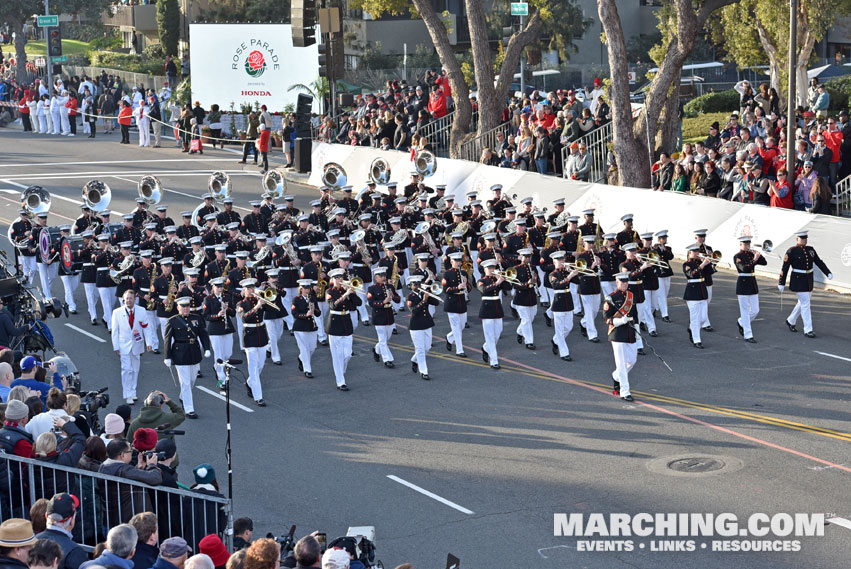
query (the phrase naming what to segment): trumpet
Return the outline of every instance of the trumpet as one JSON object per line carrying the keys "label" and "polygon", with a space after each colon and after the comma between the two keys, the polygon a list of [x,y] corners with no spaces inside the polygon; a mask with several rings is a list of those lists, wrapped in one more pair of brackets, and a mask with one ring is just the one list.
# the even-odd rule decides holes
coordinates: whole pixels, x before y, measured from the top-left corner
{"label": "trumpet", "polygon": [[590,276],[596,276],[597,272],[592,270],[588,268],[587,263],[584,259],[579,259],[574,263],[565,263],[565,267],[570,271],[574,271],[574,270],[583,275]]}
{"label": "trumpet", "polygon": [[720,262],[721,262],[722,254],[720,251],[713,251],[712,256],[702,254],[698,254],[698,258],[702,260],[710,260],[711,264],[715,265]]}
{"label": "trumpet", "polygon": [[[654,251],[651,251],[647,254],[637,254],[636,257],[643,262],[647,262],[653,266],[661,268],[669,268],[668,263],[664,261],[660,258],[659,254]],[[719,259],[720,257],[720,251],[719,253]]]}

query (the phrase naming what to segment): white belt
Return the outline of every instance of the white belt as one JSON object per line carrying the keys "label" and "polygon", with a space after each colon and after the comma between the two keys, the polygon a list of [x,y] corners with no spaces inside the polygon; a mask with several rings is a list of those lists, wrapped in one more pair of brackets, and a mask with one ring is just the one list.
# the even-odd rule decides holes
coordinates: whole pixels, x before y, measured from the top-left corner
{"label": "white belt", "polygon": [[262,323],[245,323],[243,324],[243,328],[255,328],[259,327],[264,326],[264,323],[260,322]]}
{"label": "white belt", "polygon": [[100,271],[107,271],[111,268],[109,267],[98,267],[97,270]]}
{"label": "white belt", "polygon": [[364,267],[365,265],[361,263],[351,263],[350,266],[355,267]]}
{"label": "white belt", "polygon": [[704,278],[701,278],[697,279],[687,279],[687,283],[697,283],[704,282]]}
{"label": "white belt", "polygon": [[571,292],[568,290],[554,290],[553,293],[555,295],[561,294],[565,294]]}
{"label": "white belt", "polygon": [[635,281],[628,281],[628,284],[631,285],[635,285],[642,284],[643,281],[642,280],[639,280]]}
{"label": "white belt", "polygon": [[500,297],[498,296],[485,296],[481,297],[481,300],[500,300]]}
{"label": "white belt", "polygon": [[288,266],[286,267],[280,267],[279,270],[284,271],[297,270],[297,268],[295,267]]}
{"label": "white belt", "polygon": [[799,273],[808,274],[813,272],[813,269],[806,269],[808,270],[792,268],[792,272],[797,273]]}
{"label": "white belt", "polygon": [[347,311],[343,311],[331,310],[328,312],[332,315],[344,316],[349,314],[349,312]]}
{"label": "white belt", "polygon": [[95,266],[95,264],[93,263],[83,263],[82,266]]}
{"label": "white belt", "polygon": [[755,274],[753,273],[741,273],[742,272],[738,273],[739,278],[740,277],[755,277]]}
{"label": "white belt", "polygon": [[309,249],[311,247],[308,245],[304,246],[299,246],[297,247],[300,251],[301,250]]}

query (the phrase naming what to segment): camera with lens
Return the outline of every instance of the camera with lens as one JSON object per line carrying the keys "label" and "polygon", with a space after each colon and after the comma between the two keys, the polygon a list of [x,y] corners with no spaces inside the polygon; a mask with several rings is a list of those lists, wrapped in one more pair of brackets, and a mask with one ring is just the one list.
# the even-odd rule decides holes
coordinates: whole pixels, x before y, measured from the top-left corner
{"label": "camera with lens", "polygon": [[80,409],[88,415],[90,427],[93,433],[99,434],[103,432],[99,417],[98,410],[106,408],[110,402],[109,394],[107,393],[108,387],[105,387],[98,390],[78,393],[81,399]]}
{"label": "camera with lens", "polygon": [[150,460],[151,457],[156,456],[159,461],[165,460],[166,458],[166,453],[164,452],[146,451],[143,453],[146,460]]}
{"label": "camera with lens", "polygon": [[281,545],[281,562],[294,551],[294,542],[295,544],[294,535],[296,526],[292,525],[287,535],[283,536],[275,536],[272,533],[268,533],[266,537],[275,541]]}

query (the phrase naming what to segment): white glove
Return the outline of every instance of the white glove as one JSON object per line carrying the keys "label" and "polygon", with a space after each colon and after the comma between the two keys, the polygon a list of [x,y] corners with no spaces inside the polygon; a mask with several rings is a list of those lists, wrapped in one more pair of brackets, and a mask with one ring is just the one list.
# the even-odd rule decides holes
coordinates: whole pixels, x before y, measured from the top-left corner
{"label": "white glove", "polygon": [[207,358],[211,357],[211,353],[210,350],[206,350],[204,353],[204,357]]}
{"label": "white glove", "polygon": [[785,287],[784,285],[778,285],[778,290],[782,293],[784,291]]}
{"label": "white glove", "polygon": [[624,325],[628,323],[628,317],[624,316],[624,317],[613,318],[613,324],[617,327]]}
{"label": "white glove", "polygon": [[171,367],[172,363],[173,362],[169,359],[166,359],[165,358],[164,363],[166,367]]}
{"label": "white glove", "polygon": [[832,280],[833,276],[832,272],[831,274],[830,272],[827,276],[828,280]]}

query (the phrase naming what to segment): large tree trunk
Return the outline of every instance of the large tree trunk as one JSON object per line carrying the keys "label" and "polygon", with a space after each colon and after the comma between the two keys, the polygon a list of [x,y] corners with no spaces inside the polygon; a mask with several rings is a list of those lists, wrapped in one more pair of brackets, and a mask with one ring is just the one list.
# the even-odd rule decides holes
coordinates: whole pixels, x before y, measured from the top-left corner
{"label": "large tree trunk", "polygon": [[426,26],[442,64],[446,70],[451,86],[456,113],[450,133],[450,157],[457,158],[462,141],[469,130],[472,118],[472,106],[469,100],[469,89],[464,79],[460,65],[455,55],[444,24],[438,15],[431,0],[412,0],[414,7],[422,18]]}
{"label": "large tree trunk", "polygon": [[[16,79],[19,85],[23,86],[27,84],[26,60],[26,53],[25,49],[26,41],[26,37],[24,31],[24,20],[18,21],[10,18],[10,31],[16,32],[15,44],[16,60]],[[48,78],[50,75],[50,70],[48,70]]]}
{"label": "large tree trunk", "polygon": [[478,90],[479,109],[478,136],[498,126],[501,122],[505,101],[522,53],[523,49],[537,38],[543,25],[540,15],[536,12],[530,17],[523,30],[513,34],[510,38],[500,70],[498,82],[494,85],[493,57],[490,49],[485,9],[483,0],[465,0],[471,41],[476,83]]}
{"label": "large tree trunk", "polygon": [[679,112],[680,74],[677,78],[666,102],[659,120],[660,126],[656,139],[653,155],[654,160],[660,152],[666,152],[671,153],[677,151],[677,137],[679,130],[680,119]]}

